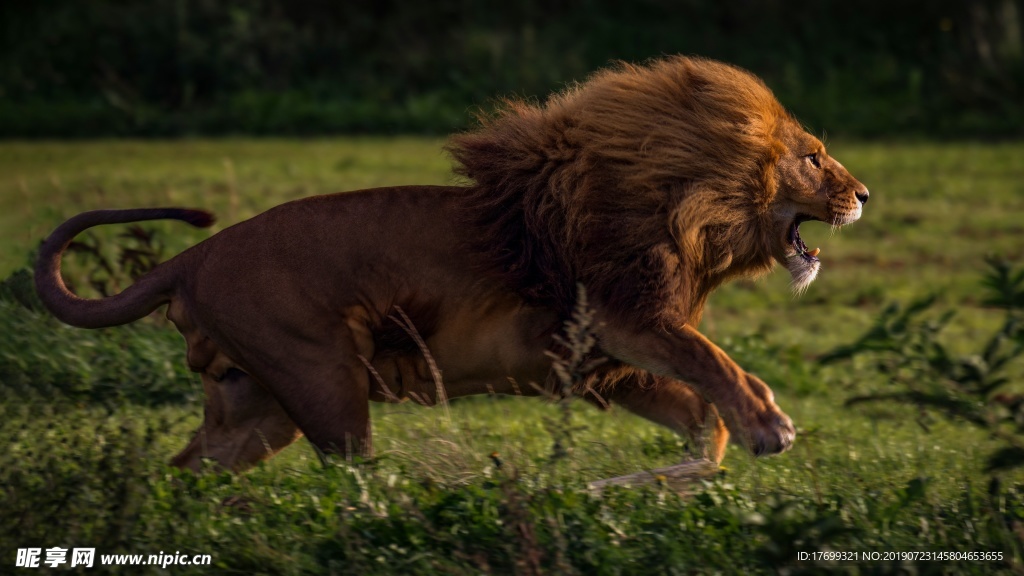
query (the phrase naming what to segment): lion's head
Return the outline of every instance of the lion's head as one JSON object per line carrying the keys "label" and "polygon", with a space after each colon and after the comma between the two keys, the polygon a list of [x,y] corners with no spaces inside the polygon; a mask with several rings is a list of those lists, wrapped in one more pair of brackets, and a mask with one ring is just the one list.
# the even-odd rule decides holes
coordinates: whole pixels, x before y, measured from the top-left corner
{"label": "lion's head", "polygon": [[[868,191],[826,153],[823,144],[800,127],[756,76],[730,65],[699,58],[671,57],[642,66],[625,64],[605,70],[538,105],[509,99],[494,116],[482,117],[479,129],[452,137],[449,147],[461,174],[473,181],[465,216],[478,231],[478,249],[485,251],[490,269],[503,277],[529,301],[568,310],[575,296],[575,282],[583,282],[589,292],[606,303],[641,310],[653,300],[675,300],[683,317],[696,321],[710,291],[729,278],[762,274],[777,260],[788,268],[798,291],[814,280],[820,266],[816,250],[807,250],[797,227],[807,219],[842,225],[858,219]],[[649,286],[647,293],[637,294],[636,286]]]}
{"label": "lion's head", "polygon": [[800,223],[809,220],[823,221],[837,227],[851,223],[859,219],[869,196],[868,190],[848,173],[842,164],[827,154],[823,144],[790,120],[778,132],[778,138],[786,148],[776,167],[778,187],[772,207],[773,220],[770,226],[778,234],[775,258],[786,265],[792,276],[794,289],[802,292],[815,278],[820,268],[819,249],[809,250],[799,234]]}

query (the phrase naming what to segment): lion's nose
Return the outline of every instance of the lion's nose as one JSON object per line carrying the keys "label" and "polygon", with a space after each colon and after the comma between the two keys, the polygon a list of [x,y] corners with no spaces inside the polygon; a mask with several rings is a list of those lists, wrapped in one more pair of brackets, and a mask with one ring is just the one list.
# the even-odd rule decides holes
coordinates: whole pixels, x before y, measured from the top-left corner
{"label": "lion's nose", "polygon": [[869,193],[867,189],[864,190],[855,194],[856,198],[860,201],[861,204],[866,204],[869,198]]}

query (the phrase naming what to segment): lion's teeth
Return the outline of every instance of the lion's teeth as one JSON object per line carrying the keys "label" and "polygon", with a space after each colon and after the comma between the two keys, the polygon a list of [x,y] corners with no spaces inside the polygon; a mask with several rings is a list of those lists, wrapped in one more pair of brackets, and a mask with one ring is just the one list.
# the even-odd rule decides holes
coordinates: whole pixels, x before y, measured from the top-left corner
{"label": "lion's teeth", "polygon": [[820,248],[816,248],[812,250],[807,252],[807,256],[808,255],[812,257],[816,257],[820,252]]}

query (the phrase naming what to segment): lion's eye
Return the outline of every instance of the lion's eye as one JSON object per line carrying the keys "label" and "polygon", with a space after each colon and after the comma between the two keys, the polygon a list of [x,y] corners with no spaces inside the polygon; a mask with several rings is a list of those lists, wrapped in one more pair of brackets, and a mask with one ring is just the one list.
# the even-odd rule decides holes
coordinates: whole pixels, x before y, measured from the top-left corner
{"label": "lion's eye", "polygon": [[807,156],[808,159],[814,167],[820,169],[821,167],[820,163],[818,159],[818,155],[816,153],[812,153]]}

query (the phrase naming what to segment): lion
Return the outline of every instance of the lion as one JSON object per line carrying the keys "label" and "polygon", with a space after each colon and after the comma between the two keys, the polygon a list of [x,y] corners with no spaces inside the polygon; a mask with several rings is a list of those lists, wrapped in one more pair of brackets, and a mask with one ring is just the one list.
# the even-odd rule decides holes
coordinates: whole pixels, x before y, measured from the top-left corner
{"label": "lion", "polygon": [[784,109],[763,82],[746,70],[707,59],[675,56],[640,65],[618,64],[540,103],[508,99],[470,131],[452,136],[447,148],[465,182],[448,186],[404,186],[316,196],[287,203],[223,230],[161,264],[118,295],[84,300],[65,287],[60,271],[62,253],[77,234],[95,225],[171,219],[208,227],[214,218],[205,211],[179,208],[96,210],[75,216],[58,227],[41,245],[35,271],[37,290],[47,308],[65,324],[91,329],[133,322],[167,304],[166,315],[186,339],[188,367],[202,376],[206,418],[173,465],[198,470],[206,457],[228,470],[241,471],[276,453],[303,435],[322,453],[349,457],[372,454],[369,402],[415,400],[425,404],[470,394],[540,394],[553,387],[548,350],[575,305],[579,284],[589,299],[598,354],[608,360],[587,378],[587,391],[683,435],[710,434],[709,458],[720,463],[730,438],[755,455],[780,454],[792,445],[796,430],[764,381],[744,370],[697,330],[708,295],[727,280],[763,275],[779,262],[791,272],[794,290],[803,291],[820,270],[819,249],[809,250],[800,235],[800,224],[814,219],[838,227],[858,220],[869,191]]}

